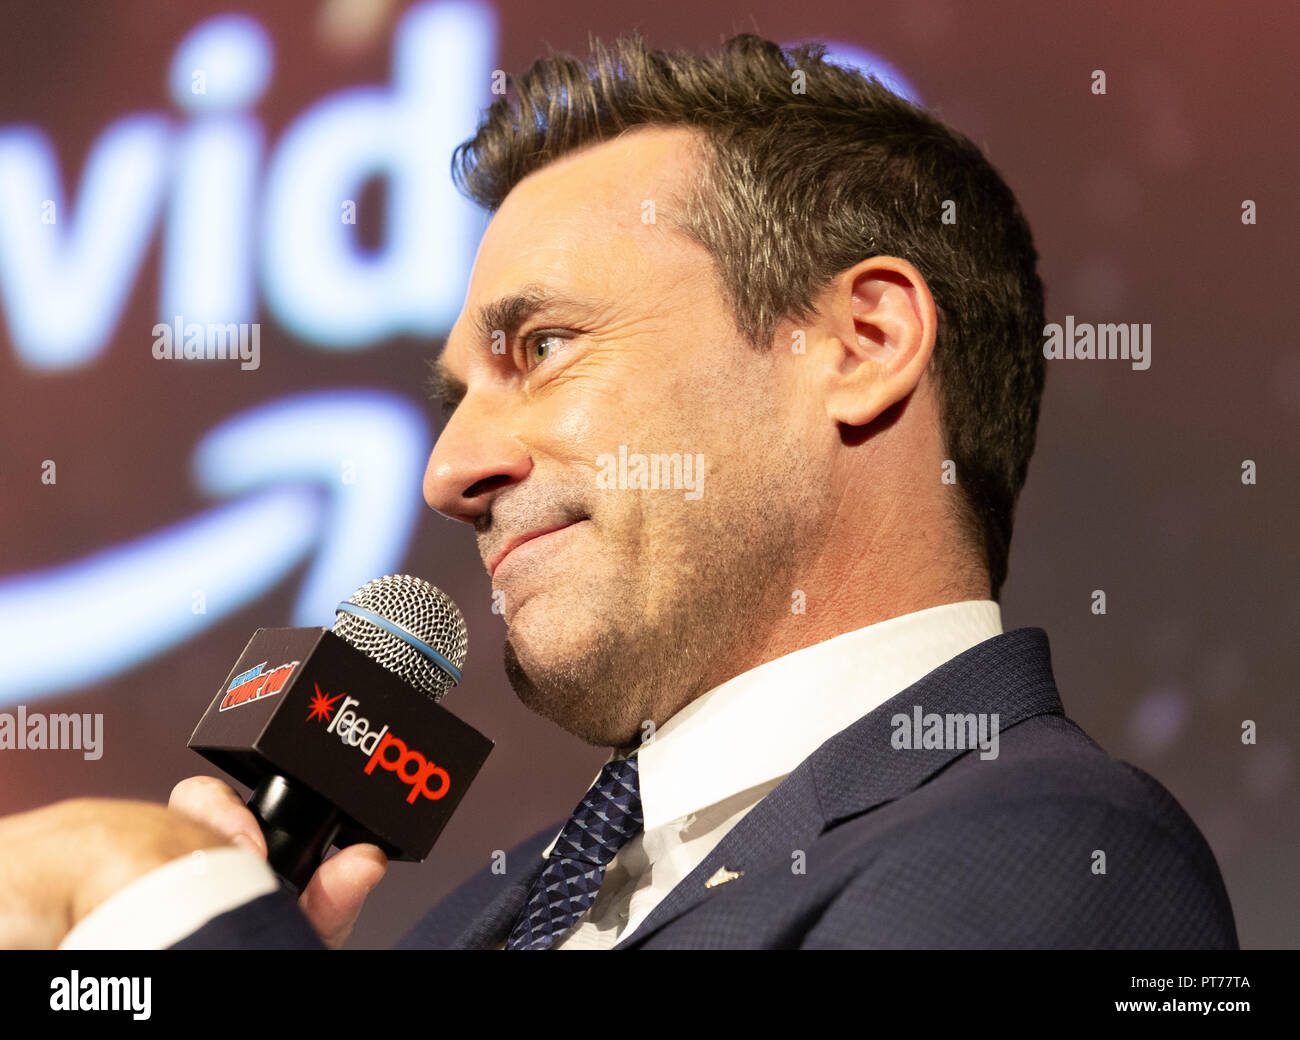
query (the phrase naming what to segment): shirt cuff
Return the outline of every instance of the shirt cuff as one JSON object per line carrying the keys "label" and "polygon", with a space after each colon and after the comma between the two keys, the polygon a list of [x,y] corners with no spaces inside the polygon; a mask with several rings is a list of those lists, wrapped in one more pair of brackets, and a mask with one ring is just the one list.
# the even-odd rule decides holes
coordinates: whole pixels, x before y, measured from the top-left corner
{"label": "shirt cuff", "polygon": [[217,916],[280,888],[278,880],[264,860],[253,852],[228,846],[193,852],[146,873],[108,898],[72,928],[59,945],[61,950],[114,949],[165,949],[192,933]]}

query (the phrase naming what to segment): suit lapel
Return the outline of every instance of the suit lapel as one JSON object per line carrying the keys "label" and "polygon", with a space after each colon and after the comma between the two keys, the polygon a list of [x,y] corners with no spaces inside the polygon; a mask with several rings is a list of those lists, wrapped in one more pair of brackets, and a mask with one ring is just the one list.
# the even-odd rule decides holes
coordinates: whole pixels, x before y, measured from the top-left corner
{"label": "suit lapel", "polygon": [[[705,883],[720,869],[748,871],[782,857],[788,859],[791,848],[800,847],[818,836],[824,827],[808,771],[801,765],[742,818],[740,823],[730,831],[698,867],[664,897],[635,931],[612,949],[618,950],[634,948],[665,925],[698,905],[714,893]],[[728,884],[743,884],[743,876]]]}
{"label": "suit lapel", "polygon": [[[663,927],[711,897],[715,891],[704,884],[721,868],[753,872],[788,858],[790,848],[805,846],[835,824],[894,800],[915,789],[964,752],[960,749],[898,749],[891,746],[892,718],[920,706],[924,713],[997,713],[999,732],[1037,714],[1064,714],[1052,677],[1049,645],[1042,629],[1024,628],[992,638],[952,659],[821,745],[742,819],[693,872],[669,893],[632,934],[613,949],[635,949]],[[490,949],[504,942],[545,862],[538,853],[524,874],[496,897],[452,945],[451,949]],[[745,884],[743,875],[728,884]]]}
{"label": "suit lapel", "polygon": [[890,741],[896,730],[891,720],[899,713],[913,718],[916,706],[926,714],[996,714],[999,733],[1034,715],[1064,713],[1054,682],[1046,633],[1037,628],[1023,628],[989,639],[942,665],[868,715],[831,738],[807,759],[828,827],[910,792],[965,752],[961,749],[895,748]]}
{"label": "suit lapel", "polygon": [[[617,950],[637,948],[658,930],[714,895],[704,884],[721,868],[751,872],[788,858],[790,848],[802,847],[835,824],[894,800],[915,789],[964,752],[960,749],[897,749],[891,745],[894,715],[911,715],[918,704],[925,713],[997,713],[1000,732],[1036,714],[1064,714],[1052,677],[1048,642],[1042,629],[1024,628],[992,638],[952,659],[821,745],[760,802],[728,833],[702,863],[663,899],[632,934],[613,948]],[[745,884],[743,875],[728,884]]]}
{"label": "suit lapel", "polygon": [[450,949],[493,949],[505,941],[514,922],[525,904],[533,882],[545,867],[546,861],[538,854],[530,863],[522,878],[517,878],[488,905],[465,931],[451,944]]}

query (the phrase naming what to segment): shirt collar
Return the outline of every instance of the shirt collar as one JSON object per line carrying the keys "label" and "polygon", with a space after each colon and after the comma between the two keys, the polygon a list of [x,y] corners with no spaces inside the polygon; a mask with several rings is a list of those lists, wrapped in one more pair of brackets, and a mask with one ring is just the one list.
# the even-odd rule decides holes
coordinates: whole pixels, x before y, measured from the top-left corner
{"label": "shirt collar", "polygon": [[651,740],[637,748],[639,786],[646,832],[755,786],[785,776],[830,738],[952,658],[1003,631],[999,605],[992,600],[971,600],[924,609],[851,631],[762,664],[718,686],[692,701],[661,726]]}

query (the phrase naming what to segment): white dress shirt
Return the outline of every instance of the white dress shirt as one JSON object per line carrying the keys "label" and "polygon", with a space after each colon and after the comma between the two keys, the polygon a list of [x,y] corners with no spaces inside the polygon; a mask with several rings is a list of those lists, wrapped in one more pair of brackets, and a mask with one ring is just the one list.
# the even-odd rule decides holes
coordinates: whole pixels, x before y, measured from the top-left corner
{"label": "white dress shirt", "polygon": [[[695,699],[660,727],[651,740],[637,748],[644,828],[621,849],[608,866],[599,891],[584,916],[555,943],[557,949],[609,949],[631,935],[657,904],[699,865],[744,815],[824,742],[952,658],[1003,631],[998,604],[988,600],[953,603],[908,614],[849,632],[753,668]],[[227,847],[220,858],[208,851],[203,874],[170,863],[134,881],[81,921],[66,937],[59,948],[164,948],[219,914],[277,887],[273,873],[254,853]],[[559,833],[542,854],[548,857]]]}

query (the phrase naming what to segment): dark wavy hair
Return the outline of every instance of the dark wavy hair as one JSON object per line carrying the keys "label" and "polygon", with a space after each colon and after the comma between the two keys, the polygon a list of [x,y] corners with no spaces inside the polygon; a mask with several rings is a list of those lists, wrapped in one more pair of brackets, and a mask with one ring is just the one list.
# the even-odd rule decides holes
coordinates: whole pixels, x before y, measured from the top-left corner
{"label": "dark wavy hair", "polygon": [[987,571],[995,600],[1005,579],[1015,507],[1033,450],[1045,372],[1042,350],[1043,294],[1031,232],[1010,189],[974,143],[867,75],[825,61],[825,44],[811,43],[788,49],[749,33],[735,36],[710,55],[650,50],[635,31],[609,45],[593,39],[589,61],[558,53],[538,60],[487,110],[474,136],[457,147],[451,173],[459,189],[491,213],[523,177],[565,154],[640,126],[687,127],[699,131],[704,172],[668,220],[673,228],[708,248],[738,328],[757,350],[770,350],[778,322],[809,317],[814,301],[838,273],[869,256],[893,254],[919,269],[935,299],[939,320],[934,356],[945,455],[955,463],[954,519]]}

